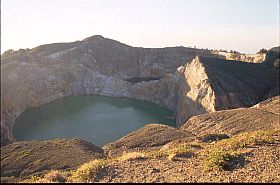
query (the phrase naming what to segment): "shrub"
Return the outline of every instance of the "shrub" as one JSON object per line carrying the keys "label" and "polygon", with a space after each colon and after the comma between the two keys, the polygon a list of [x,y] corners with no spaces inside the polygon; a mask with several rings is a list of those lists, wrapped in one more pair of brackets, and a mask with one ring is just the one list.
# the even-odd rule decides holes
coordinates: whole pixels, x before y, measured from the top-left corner
{"label": "shrub", "polygon": [[157,158],[160,158],[164,156],[165,155],[164,152],[163,152],[159,150],[155,150],[153,151],[145,152],[145,156],[149,157],[150,158],[155,158],[153,159]]}
{"label": "shrub", "polygon": [[260,131],[255,131],[247,133],[242,133],[235,136],[231,138],[222,140],[217,142],[213,147],[214,148],[222,148],[226,149],[230,151],[234,151],[241,148],[253,145],[257,145],[267,143],[273,143],[274,141],[273,136],[272,138],[273,132],[274,131],[266,131],[258,130]]}
{"label": "shrub", "polygon": [[180,157],[188,155],[189,156],[190,154],[191,156],[194,150],[188,145],[186,144],[180,144],[182,145],[178,145],[177,147],[167,150],[166,153],[168,155],[168,159],[171,160],[172,160],[176,157]]}
{"label": "shrub", "polygon": [[38,181],[43,178],[35,175],[32,176],[26,179],[19,181],[19,183],[37,183],[37,181]]}
{"label": "shrub", "polygon": [[100,170],[102,170],[108,163],[108,161],[103,159],[96,159],[92,161],[86,163],[81,166],[75,171],[73,173],[69,178],[70,182],[90,182],[94,181],[95,178]]}
{"label": "shrub", "polygon": [[225,166],[228,162],[230,158],[230,155],[226,152],[223,150],[215,150],[210,152],[204,163],[204,166],[206,170],[215,169],[224,169]]}
{"label": "shrub", "polygon": [[63,183],[67,181],[66,173],[65,172],[61,172],[56,170],[53,170],[51,171],[42,177],[35,175],[32,176],[27,179],[26,179],[22,181],[19,182],[22,183]]}
{"label": "shrub", "polygon": [[242,148],[254,145],[257,145],[266,143],[270,143],[274,142],[274,140],[272,136],[274,132],[272,131],[266,131],[258,130],[260,131],[255,131],[247,133],[242,133],[235,136],[231,138],[222,140],[217,142],[212,145],[208,146],[206,151],[207,155],[206,159],[204,164],[206,169],[211,169],[216,168],[225,170],[229,170],[234,168],[239,165],[243,165],[244,159],[243,154],[240,152]]}
{"label": "shrub", "polygon": [[56,170],[53,170],[51,171],[44,176],[44,178],[46,181],[53,182],[57,182],[62,183],[67,181],[67,178],[60,172]]}

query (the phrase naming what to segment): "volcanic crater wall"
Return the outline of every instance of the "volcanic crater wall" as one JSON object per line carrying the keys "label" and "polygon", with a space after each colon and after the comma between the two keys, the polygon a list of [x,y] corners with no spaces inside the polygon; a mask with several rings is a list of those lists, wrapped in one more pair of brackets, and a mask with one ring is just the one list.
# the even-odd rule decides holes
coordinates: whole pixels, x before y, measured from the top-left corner
{"label": "volcanic crater wall", "polygon": [[[100,95],[118,97],[127,97],[152,102],[175,111],[177,124],[179,126],[185,122],[192,116],[218,110],[252,105],[260,101],[262,95],[269,91],[276,78],[278,78],[278,71],[259,64],[244,65],[240,62],[238,64],[219,59],[207,51],[181,47],[152,49],[146,48],[136,48],[99,36],[94,36],[81,41],[70,43],[60,43],[40,46],[23,53],[7,56],[3,55],[1,63],[2,71],[1,75],[2,95],[1,143],[14,140],[12,129],[17,117],[28,108],[38,106],[62,97],[73,95]],[[156,78],[160,80],[144,81],[132,84],[124,79],[135,78]],[[242,69],[242,76],[236,73]],[[256,73],[251,79],[252,73]],[[195,57],[197,54],[202,57]]]}

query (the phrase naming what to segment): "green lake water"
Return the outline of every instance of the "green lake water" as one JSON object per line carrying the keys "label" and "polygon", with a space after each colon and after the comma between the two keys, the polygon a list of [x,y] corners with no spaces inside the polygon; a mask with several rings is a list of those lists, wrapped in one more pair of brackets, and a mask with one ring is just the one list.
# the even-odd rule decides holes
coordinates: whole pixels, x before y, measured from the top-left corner
{"label": "green lake water", "polygon": [[175,127],[176,124],[174,119],[168,119],[168,117],[172,117],[173,112],[167,109],[158,106],[154,104],[141,101],[134,100],[127,98],[116,98],[100,96],[68,96],[38,107],[28,109],[17,118],[15,125],[13,129],[14,135],[17,140],[46,140],[60,138],[78,138],[86,140],[96,145],[101,147],[106,144],[116,140],[140,128],[149,123],[160,123]]}

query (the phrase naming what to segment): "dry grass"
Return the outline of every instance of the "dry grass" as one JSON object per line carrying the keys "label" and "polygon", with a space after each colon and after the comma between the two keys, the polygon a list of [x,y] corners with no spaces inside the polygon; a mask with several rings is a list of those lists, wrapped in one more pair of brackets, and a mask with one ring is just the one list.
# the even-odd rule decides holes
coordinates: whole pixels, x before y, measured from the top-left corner
{"label": "dry grass", "polygon": [[123,155],[119,157],[110,159],[98,159],[85,163],[76,170],[70,173],[56,171],[56,170],[50,172],[43,177],[32,176],[31,178],[20,182],[31,183],[40,183],[63,182],[94,182],[99,172],[106,167],[109,163],[126,161],[131,160],[166,157],[169,160],[173,160],[179,157],[199,156],[203,161],[203,166],[205,170],[230,170],[234,169],[242,164],[244,154],[249,147],[263,144],[272,143],[275,141],[273,135],[280,133],[279,130],[261,131],[257,131],[239,134],[231,138],[225,139],[210,143],[198,142],[189,142],[172,145],[167,145],[159,150],[123,153]]}
{"label": "dry grass", "polygon": [[53,170],[48,173],[43,176],[45,177],[33,176],[32,176],[28,179],[22,181],[19,183],[63,183],[67,181],[67,177],[66,172],[56,171],[58,170]]}
{"label": "dry grass", "polygon": [[211,151],[206,159],[205,158],[204,165],[204,169],[207,170],[219,169],[218,170],[224,169],[224,167],[229,160],[230,158],[230,154],[227,152],[223,150],[214,150],[212,151]]}
{"label": "dry grass", "polygon": [[231,138],[222,140],[215,143],[207,146],[202,154],[206,154],[206,157],[204,159],[204,169],[207,170],[219,169],[219,170],[223,169],[224,170],[232,168],[233,167],[229,167],[234,163],[238,164],[240,162],[237,160],[242,159],[244,149],[247,147],[264,144],[271,143],[275,142],[274,141],[273,134],[275,134],[276,130],[267,131],[263,131],[259,130],[259,131],[244,133],[239,134]]}
{"label": "dry grass", "polygon": [[189,142],[191,143],[186,143],[178,144],[174,146],[171,148],[164,148],[164,147],[159,150],[149,151],[150,152],[145,152],[145,156],[151,158],[156,158],[167,157],[167,159],[172,160],[173,160],[177,157],[181,157],[192,156],[194,152],[197,148],[201,148],[203,147],[199,143]]}
{"label": "dry grass", "polygon": [[174,148],[167,150],[166,153],[168,157],[169,160],[173,160],[177,157],[182,157],[188,155],[192,155],[194,151],[194,149],[190,146],[187,144],[181,144],[179,145]]}
{"label": "dry grass", "polygon": [[68,179],[68,181],[73,182],[90,182],[94,181],[95,178],[100,171],[101,170],[108,164],[108,160],[102,159],[96,159],[92,161],[86,163],[81,166],[75,171],[73,173]]}
{"label": "dry grass", "polygon": [[272,137],[274,133],[274,131],[263,131],[259,130],[261,131],[256,131],[252,132],[244,133],[239,134],[231,138],[222,140],[214,144],[213,148],[221,148],[226,149],[232,151],[232,150],[235,151],[241,148],[257,145],[269,143],[273,143],[274,142],[274,138]]}
{"label": "dry grass", "polygon": [[143,159],[147,158],[147,155],[145,153],[139,152],[134,152],[126,153],[126,151],[123,155],[116,159],[116,160],[121,161],[133,160],[138,159]]}

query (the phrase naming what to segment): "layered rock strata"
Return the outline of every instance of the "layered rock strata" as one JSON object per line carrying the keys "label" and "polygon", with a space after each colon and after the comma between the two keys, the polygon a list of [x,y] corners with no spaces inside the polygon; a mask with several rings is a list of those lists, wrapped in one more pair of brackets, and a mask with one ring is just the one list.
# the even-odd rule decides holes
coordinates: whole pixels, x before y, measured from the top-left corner
{"label": "layered rock strata", "polygon": [[[152,49],[144,48],[136,48],[99,36],[94,36],[84,40],[71,43],[59,43],[44,45],[28,50],[24,50],[20,52],[7,52],[3,54],[1,63],[2,71],[1,81],[2,89],[2,104],[1,137],[2,141],[13,140],[12,127],[17,117],[28,108],[38,106],[62,97],[72,95],[96,95],[129,97],[154,102],[169,108],[174,109],[172,101],[167,96],[159,96],[163,90],[167,94],[165,89],[173,85],[173,77],[167,74],[174,72],[178,66],[183,64],[194,57],[198,54],[205,55],[212,55],[207,51],[181,47]],[[162,78],[164,80],[133,83],[124,80],[130,78],[146,78],[157,79]]]}
{"label": "layered rock strata", "polygon": [[[238,62],[233,62],[215,58],[209,51],[180,47],[152,49],[146,48],[136,48],[99,36],[94,36],[84,40],[71,43],[59,43],[39,46],[30,50],[25,50],[19,53],[4,53],[1,62],[2,71],[1,75],[2,97],[1,144],[14,139],[12,129],[17,117],[28,108],[38,106],[65,96],[76,95],[98,95],[120,97],[128,97],[151,102],[175,111],[178,127],[192,116],[218,110],[249,106],[258,103],[264,95],[274,84],[279,75],[278,71],[263,65]],[[135,78],[140,79],[151,79],[134,83],[126,80]],[[202,56],[196,58],[196,55]]]}

